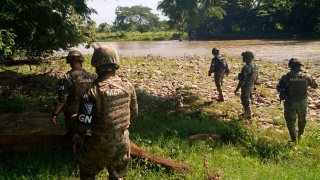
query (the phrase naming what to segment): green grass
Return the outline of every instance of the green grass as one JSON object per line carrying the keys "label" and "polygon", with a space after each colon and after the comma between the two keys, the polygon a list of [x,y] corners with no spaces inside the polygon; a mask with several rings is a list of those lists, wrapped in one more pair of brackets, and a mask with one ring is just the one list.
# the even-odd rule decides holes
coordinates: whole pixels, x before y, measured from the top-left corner
{"label": "green grass", "polygon": [[96,37],[96,41],[104,42],[107,41],[153,41],[172,40],[185,40],[188,38],[186,33],[182,34],[179,32],[174,31],[162,32],[142,32],[144,33],[138,32],[128,32],[120,31],[122,32],[102,33],[97,33]]}
{"label": "green grass", "polygon": [[[253,111],[257,114],[266,114],[263,118],[257,118],[257,124],[251,124],[239,118],[242,108],[237,97],[233,95],[224,103],[208,102],[201,90],[206,89],[212,91],[212,80],[205,78],[210,57],[203,58],[195,57],[176,59],[153,57],[135,57],[131,58],[122,58],[122,64],[119,74],[127,77],[138,86],[139,116],[132,124],[130,128],[130,139],[144,149],[155,155],[168,158],[192,166],[193,174],[187,174],[179,172],[168,172],[162,167],[143,160],[131,160],[127,179],[207,179],[207,169],[203,168],[206,156],[209,170],[213,175],[217,170],[221,170],[223,179],[318,179],[320,175],[320,138],[319,123],[312,121],[307,122],[305,139],[295,147],[287,144],[289,135],[286,129],[280,103],[274,102],[269,106],[253,107]],[[33,150],[2,155],[0,162],[0,179],[74,179],[79,178],[79,170],[68,148],[56,147],[43,147]],[[43,64],[37,67],[6,68],[14,72],[14,76],[9,75],[5,72],[0,72],[1,76],[7,79],[22,80],[18,88],[12,87],[14,93],[9,93],[3,96],[0,107],[12,100],[13,107],[24,106],[31,104],[35,105],[22,111],[41,111],[50,112],[50,108],[42,108],[51,103],[55,96],[55,84],[57,77],[63,74],[68,68],[63,61],[57,61],[50,64]],[[181,86],[179,91],[170,92],[166,95],[160,96],[156,94],[148,93],[151,85],[154,90],[161,92],[168,91],[163,86],[163,81],[171,82],[175,80],[179,84],[194,84],[199,86],[199,90],[192,89],[189,85]],[[272,74],[279,76],[284,71],[269,63],[259,62],[261,71],[271,69],[270,73],[261,72],[261,79],[276,79]],[[202,141],[190,142],[187,137],[199,133],[216,133],[221,135],[221,139],[217,141],[210,139]],[[262,85],[258,87],[257,94],[269,100],[276,97],[275,92]],[[27,88],[26,84],[29,76],[43,88]],[[226,86],[235,81],[233,77],[240,70],[233,68],[233,72],[226,82]],[[108,173],[104,170],[98,175],[97,179],[104,179],[108,177]],[[90,56],[86,56],[85,68],[94,71],[90,66]],[[199,74],[194,68],[191,60],[196,61],[199,68]],[[272,125],[269,129],[258,123],[268,123]],[[230,60],[229,65],[236,65],[237,60]],[[177,107],[178,100],[185,106],[181,108]],[[156,71],[161,71],[164,75],[155,75]],[[273,71],[279,71],[276,75]],[[45,84],[40,84],[44,80]],[[139,83],[144,86],[140,87]]]}

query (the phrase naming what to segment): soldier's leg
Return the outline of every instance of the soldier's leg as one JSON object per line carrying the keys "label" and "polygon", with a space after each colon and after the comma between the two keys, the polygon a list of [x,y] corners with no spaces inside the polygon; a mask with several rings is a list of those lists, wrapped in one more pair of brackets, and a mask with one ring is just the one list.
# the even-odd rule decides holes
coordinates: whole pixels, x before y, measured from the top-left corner
{"label": "soldier's leg", "polygon": [[106,165],[106,157],[102,153],[101,149],[103,148],[103,144],[99,144],[102,140],[98,137],[87,137],[84,139],[84,143],[83,145],[78,153],[77,159],[80,171],[80,179],[83,180],[87,180],[95,179],[95,177],[99,172],[103,170],[103,169]]}
{"label": "soldier's leg", "polygon": [[217,88],[218,94],[219,92],[218,100],[223,101],[224,101],[224,99],[222,91],[222,86],[221,88],[222,84],[222,76],[218,75],[215,75],[215,84]]}
{"label": "soldier's leg", "polygon": [[287,126],[292,142],[295,142],[295,144],[297,139],[296,136],[296,130],[295,126],[296,120],[296,113],[297,113],[295,104],[285,101],[284,104],[284,115],[286,122]]}
{"label": "soldier's leg", "polygon": [[306,125],[307,107],[307,101],[303,101],[303,103],[302,101],[300,105],[299,103],[298,114],[298,138],[300,139],[303,134],[304,134],[304,130]]}
{"label": "soldier's leg", "polygon": [[92,161],[79,161],[80,176],[80,179],[83,180],[94,180],[96,175],[101,171],[103,170],[103,168],[98,166],[99,165],[95,164],[94,160],[90,160]]}
{"label": "soldier's leg", "polygon": [[130,161],[130,148],[129,131],[127,130],[123,130],[119,138],[116,137],[118,143],[116,144],[115,145],[117,149],[117,153],[111,162],[107,164],[107,169],[109,173],[109,179],[112,180],[119,180],[124,179],[127,174],[129,161]]}
{"label": "soldier's leg", "polygon": [[249,98],[250,100],[250,91],[242,90],[241,91],[241,100],[243,107],[244,111],[244,115],[246,119],[250,119],[251,117],[250,101]]}

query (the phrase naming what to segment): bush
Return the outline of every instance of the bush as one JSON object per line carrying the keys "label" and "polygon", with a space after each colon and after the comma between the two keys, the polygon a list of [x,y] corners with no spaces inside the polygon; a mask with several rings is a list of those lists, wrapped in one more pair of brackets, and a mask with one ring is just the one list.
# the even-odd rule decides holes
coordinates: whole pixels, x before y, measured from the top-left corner
{"label": "bush", "polygon": [[23,112],[27,110],[28,110],[31,105],[31,104],[26,97],[21,94],[15,92],[11,94],[8,99],[5,100],[0,102],[0,107],[1,111],[8,113],[16,113]]}

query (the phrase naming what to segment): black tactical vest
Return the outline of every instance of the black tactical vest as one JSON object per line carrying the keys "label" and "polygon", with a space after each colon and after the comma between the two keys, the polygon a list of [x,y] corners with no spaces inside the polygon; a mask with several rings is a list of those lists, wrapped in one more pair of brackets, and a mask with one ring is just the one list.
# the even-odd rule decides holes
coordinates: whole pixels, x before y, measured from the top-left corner
{"label": "black tactical vest", "polygon": [[300,73],[296,75],[288,74],[287,76],[286,87],[286,91],[287,99],[296,100],[302,100],[306,98],[307,98],[307,89],[308,85],[307,80],[303,74],[301,73]]}

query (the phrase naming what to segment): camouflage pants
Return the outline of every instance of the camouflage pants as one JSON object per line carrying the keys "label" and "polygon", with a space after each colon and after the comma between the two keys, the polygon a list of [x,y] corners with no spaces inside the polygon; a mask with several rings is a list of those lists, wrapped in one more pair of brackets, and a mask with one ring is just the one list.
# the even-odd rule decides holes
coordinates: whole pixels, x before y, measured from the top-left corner
{"label": "camouflage pants", "polygon": [[94,179],[95,176],[106,167],[109,173],[109,179],[119,179],[126,176],[127,172],[127,168],[130,158],[130,147],[129,132],[126,128],[126,130],[120,130],[108,135],[99,137],[95,136],[86,136],[84,140],[84,144],[78,153],[78,163],[80,170],[80,179]]}
{"label": "camouflage pants", "polygon": [[223,84],[223,81],[224,75],[219,74],[215,74],[214,77],[214,81],[217,88],[217,92],[218,90],[219,94],[222,94],[222,88],[221,88]]}
{"label": "camouflage pants", "polygon": [[287,125],[288,131],[289,129],[290,138],[291,136],[292,141],[296,141],[296,126],[295,128],[296,120],[297,115],[298,117],[298,131],[299,135],[302,135],[304,133],[304,129],[306,125],[307,105],[308,104],[307,99],[305,99],[303,100],[298,101],[294,101],[286,100],[284,103],[284,114]]}
{"label": "camouflage pants", "polygon": [[250,109],[250,100],[253,89],[253,85],[252,87],[245,87],[247,86],[241,88],[241,102],[243,106],[244,109]]}

